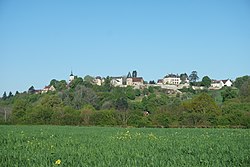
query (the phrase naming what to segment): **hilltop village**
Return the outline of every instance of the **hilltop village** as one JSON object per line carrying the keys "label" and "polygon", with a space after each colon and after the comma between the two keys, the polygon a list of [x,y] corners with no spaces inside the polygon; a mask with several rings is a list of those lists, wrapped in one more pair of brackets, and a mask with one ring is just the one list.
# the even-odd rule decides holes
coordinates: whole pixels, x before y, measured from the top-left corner
{"label": "hilltop village", "polygon": [[234,82],[229,79],[223,80],[214,80],[209,78],[209,76],[204,76],[200,80],[196,71],[192,71],[190,75],[184,73],[179,75],[170,73],[155,81],[146,81],[135,70],[123,76],[93,77],[88,75],[83,78],[75,75],[71,71],[68,81],[52,79],[49,84],[42,89],[35,89],[33,85],[26,91],[21,93],[16,92],[14,96],[11,92],[7,95],[6,91],[0,99],[0,122],[14,124],[42,124],[65,125],[123,126],[144,127],[246,127],[250,128],[250,76],[237,77]]}
{"label": "hilltop village", "polygon": [[[161,79],[158,79],[157,83],[153,80],[148,82],[143,79],[143,77],[137,75],[137,71],[133,71],[132,73],[128,71],[128,74],[123,76],[107,77],[100,77],[102,76],[92,77],[88,75],[87,75],[85,79],[83,77],[83,80],[88,80],[91,84],[101,86],[105,83],[105,80],[108,80],[112,86],[117,87],[126,87],[130,86],[134,88],[135,89],[142,89],[152,87],[159,87],[163,89],[169,90],[169,93],[173,94],[176,93],[183,93],[179,90],[185,88],[191,88],[195,90],[202,90],[206,89],[213,90],[217,90],[221,89],[226,86],[230,88],[233,84],[233,81],[229,79],[217,80],[211,79],[207,76],[204,76],[201,82],[197,82],[198,76],[196,71],[193,71],[188,77],[187,73],[179,74],[181,75],[171,73],[166,75]],[[32,86],[29,91],[34,91],[36,94],[41,93],[46,93],[49,91],[54,91],[57,89],[52,84],[49,85],[44,87],[43,89],[36,90]],[[71,72],[71,73],[68,80],[67,87],[69,87],[71,83],[74,79],[78,79],[81,77],[79,77]],[[203,81],[205,78],[207,80]]]}

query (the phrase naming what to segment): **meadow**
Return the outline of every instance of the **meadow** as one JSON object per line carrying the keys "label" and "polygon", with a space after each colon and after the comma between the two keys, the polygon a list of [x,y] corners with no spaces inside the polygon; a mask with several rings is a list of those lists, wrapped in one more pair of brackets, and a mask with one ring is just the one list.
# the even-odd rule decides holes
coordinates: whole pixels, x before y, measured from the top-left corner
{"label": "meadow", "polygon": [[105,167],[110,166],[129,167],[174,166],[178,167],[185,166],[214,166],[226,167],[231,166],[250,166],[250,129],[244,129],[175,129],[125,128],[93,127],[50,126],[6,126],[2,125],[0,128],[0,166],[8,167],[17,166],[28,166],[43,167],[50,166],[85,167]]}

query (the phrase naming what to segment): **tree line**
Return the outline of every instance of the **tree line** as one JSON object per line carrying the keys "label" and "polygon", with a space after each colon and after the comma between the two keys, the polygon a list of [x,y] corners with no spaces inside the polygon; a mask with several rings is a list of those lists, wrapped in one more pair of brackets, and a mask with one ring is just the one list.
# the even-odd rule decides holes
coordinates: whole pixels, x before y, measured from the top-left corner
{"label": "tree line", "polygon": [[[250,128],[250,76],[238,77],[234,83],[234,87],[225,87],[220,90],[193,90],[192,87],[188,88],[184,88],[180,90],[183,93],[169,94],[169,90],[158,87],[152,87],[141,89],[133,89],[133,87],[120,88],[110,85],[110,77],[106,78],[105,82],[102,86],[98,86],[91,83],[92,79],[88,77],[82,78],[77,76],[68,86],[65,80],[59,81],[54,79],[49,83],[56,88],[56,91],[42,94],[36,94],[32,86],[27,92],[5,95],[0,100],[0,122],[3,124],[40,124],[63,125],[105,126],[122,126],[145,127],[239,127]],[[203,77],[203,84],[210,80],[206,77]],[[192,82],[196,83],[197,78]]]}

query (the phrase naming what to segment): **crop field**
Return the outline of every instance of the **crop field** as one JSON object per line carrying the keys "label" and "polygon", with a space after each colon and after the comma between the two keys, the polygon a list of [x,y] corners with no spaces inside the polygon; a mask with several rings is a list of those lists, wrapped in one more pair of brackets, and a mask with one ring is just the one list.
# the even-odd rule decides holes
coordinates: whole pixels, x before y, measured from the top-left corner
{"label": "crop field", "polygon": [[74,127],[66,126],[0,126],[0,166],[6,167],[19,166],[27,166],[44,167],[48,166],[83,167],[97,167],[95,166],[108,167],[112,166],[116,167],[131,166],[137,167],[158,166],[156,167],[174,166],[178,167],[183,166],[212,166],[226,167],[241,166],[250,166],[250,129],[153,129],[145,128],[141,129],[129,128]]}

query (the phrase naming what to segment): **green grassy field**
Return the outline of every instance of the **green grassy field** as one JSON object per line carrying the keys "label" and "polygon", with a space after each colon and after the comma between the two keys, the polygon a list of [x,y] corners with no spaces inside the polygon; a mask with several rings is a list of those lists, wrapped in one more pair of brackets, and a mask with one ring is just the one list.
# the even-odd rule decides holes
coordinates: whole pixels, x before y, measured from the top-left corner
{"label": "green grassy field", "polygon": [[142,166],[179,166],[213,166],[225,167],[240,166],[250,166],[250,130],[246,129],[158,129],[110,128],[88,127],[50,126],[0,126],[0,140],[1,144],[0,149],[0,166],[6,167],[13,166],[36,166],[40,167],[51,166],[65,166],[69,167],[86,166],[92,167],[97,166],[105,167],[110,166],[118,167],[123,166],[133,166],[137,167]]}

